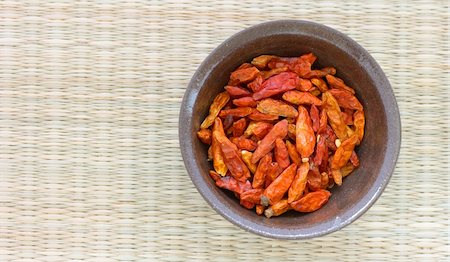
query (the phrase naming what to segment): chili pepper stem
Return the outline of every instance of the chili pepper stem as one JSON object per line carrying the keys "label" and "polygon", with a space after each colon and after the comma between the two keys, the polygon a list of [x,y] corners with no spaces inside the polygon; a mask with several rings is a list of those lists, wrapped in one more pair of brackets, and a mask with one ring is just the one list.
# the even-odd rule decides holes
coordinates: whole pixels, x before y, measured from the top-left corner
{"label": "chili pepper stem", "polygon": [[269,208],[265,210],[264,213],[267,218],[269,218],[273,216],[274,214],[273,210],[271,209],[273,208]]}
{"label": "chili pepper stem", "polygon": [[261,205],[265,206],[266,208],[269,204],[269,198],[263,195],[262,197],[261,195]]}

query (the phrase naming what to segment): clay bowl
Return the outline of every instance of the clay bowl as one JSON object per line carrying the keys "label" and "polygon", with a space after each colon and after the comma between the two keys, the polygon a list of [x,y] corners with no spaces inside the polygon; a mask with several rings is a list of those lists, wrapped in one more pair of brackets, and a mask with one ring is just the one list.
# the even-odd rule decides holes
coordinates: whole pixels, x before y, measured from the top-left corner
{"label": "clay bowl", "polygon": [[[349,37],[331,28],[315,23],[303,21],[282,20],[259,24],[235,34],[215,49],[204,61],[195,73],[187,88],[181,107],[179,122],[179,137],[181,150],[185,165],[192,181],[206,201],[222,216],[245,230],[268,237],[283,239],[302,239],[320,236],[340,229],[354,221],[370,208],[383,192],[393,172],[399,152],[401,137],[399,110],[392,90],[388,80],[380,67],[367,51]],[[279,217],[268,218],[256,215],[254,210],[248,210],[239,205],[238,200],[231,194],[215,186],[208,173],[212,166],[207,160],[207,147],[196,138],[196,131],[208,112],[209,106],[216,95],[223,90],[231,72],[241,64],[261,54],[272,54],[282,56],[296,56],[312,51],[318,58],[315,65],[319,67],[334,66],[337,70],[337,76],[343,79],[347,84],[355,89],[357,96],[364,106],[366,119],[365,136],[357,151],[361,165],[353,174],[344,179],[343,186],[331,188],[332,195],[328,203],[317,212],[302,214],[291,211]]]}

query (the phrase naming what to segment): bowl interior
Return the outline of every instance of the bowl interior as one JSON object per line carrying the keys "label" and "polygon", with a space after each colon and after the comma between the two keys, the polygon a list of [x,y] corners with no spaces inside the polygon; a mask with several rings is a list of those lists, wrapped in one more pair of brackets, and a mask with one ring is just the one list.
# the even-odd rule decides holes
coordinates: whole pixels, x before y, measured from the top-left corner
{"label": "bowl interior", "polygon": [[[255,30],[235,36],[226,42],[226,46],[222,45],[204,62],[193,79],[190,87],[194,90],[190,101],[192,106],[186,109],[191,118],[184,123],[185,139],[184,143],[190,142],[191,149],[185,149],[191,153],[187,167],[194,182],[208,202],[220,213],[233,222],[257,233],[270,236],[285,236],[298,238],[317,235],[334,230],[349,222],[345,221],[356,215],[355,211],[364,207],[368,203],[360,201],[368,196],[369,190],[384,189],[386,179],[380,179],[380,174],[386,173],[383,164],[388,155],[389,139],[388,108],[383,100],[379,82],[375,82],[381,71],[375,70],[371,64],[364,61],[374,60],[365,51],[349,48],[347,38],[338,37],[331,33],[312,28],[309,32],[307,27],[298,29],[294,33],[280,25],[277,29]],[[334,66],[337,70],[337,76],[343,79],[347,84],[355,89],[358,98],[364,106],[366,119],[365,136],[357,151],[360,161],[360,167],[351,175],[345,179],[342,186],[331,189],[332,195],[328,203],[318,211],[306,214],[290,212],[279,217],[268,219],[242,207],[233,195],[217,187],[209,176],[207,171],[212,168],[211,163],[207,162],[207,147],[196,138],[196,133],[201,123],[208,113],[209,106],[216,95],[222,91],[228,80],[231,72],[244,62],[250,62],[252,58],[264,54],[271,54],[281,56],[298,56],[312,51],[318,58],[313,67]]]}

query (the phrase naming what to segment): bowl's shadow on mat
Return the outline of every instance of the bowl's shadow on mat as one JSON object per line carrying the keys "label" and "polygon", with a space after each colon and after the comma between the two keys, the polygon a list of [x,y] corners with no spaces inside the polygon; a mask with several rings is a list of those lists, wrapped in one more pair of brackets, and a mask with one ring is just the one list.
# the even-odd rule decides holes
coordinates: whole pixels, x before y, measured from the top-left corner
{"label": "bowl's shadow on mat", "polygon": [[[386,186],[393,172],[399,152],[401,137],[401,131],[398,107],[388,80],[375,60],[359,45],[347,36],[331,28],[311,22],[288,20],[281,20],[257,25],[237,34],[228,39],[211,53],[200,66],[189,84],[183,100],[180,113],[179,130],[180,145],[186,168],[193,182],[207,202],[220,214],[233,223],[249,231],[265,236],[286,239],[301,239],[323,235],[337,230],[351,223],[365,212],[378,198]],[[334,66],[337,70],[337,76],[343,79],[347,84],[355,89],[358,98],[364,106],[366,119],[365,136],[357,151],[361,165],[351,176],[345,178],[343,185],[332,189],[332,195],[328,203],[318,211],[307,214],[289,212],[279,217],[268,219],[240,206],[238,201],[216,186],[207,171],[212,168],[207,160],[207,148],[197,139],[196,134],[201,122],[208,113],[209,106],[216,95],[221,92],[228,81],[230,73],[241,64],[261,54],[272,54],[280,56],[298,56],[312,51],[318,58],[314,67]]]}

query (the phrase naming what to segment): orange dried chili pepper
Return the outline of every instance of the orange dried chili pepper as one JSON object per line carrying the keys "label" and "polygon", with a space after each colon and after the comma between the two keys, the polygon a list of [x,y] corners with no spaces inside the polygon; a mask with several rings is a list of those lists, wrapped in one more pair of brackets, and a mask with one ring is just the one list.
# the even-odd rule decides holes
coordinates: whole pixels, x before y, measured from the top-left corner
{"label": "orange dried chili pepper", "polygon": [[253,178],[252,187],[256,189],[257,188],[261,188],[264,186],[265,178],[266,175],[268,171],[269,166],[272,161],[272,156],[269,154],[267,154],[260,160],[254,176]]}
{"label": "orange dried chili pepper", "polygon": [[347,133],[347,128],[346,130],[347,125],[345,125],[344,120],[343,122],[341,111],[339,106],[336,100],[333,96],[332,94],[327,91],[327,92],[323,93],[322,96],[323,105],[326,111],[328,118],[328,120],[331,126],[338,138],[342,141],[343,141],[348,138]]}
{"label": "orange dried chili pepper", "polygon": [[318,168],[315,166],[311,166],[307,176],[307,182],[308,188],[312,191],[316,191],[320,189],[321,187],[321,175],[319,172]]}
{"label": "orange dried chili pepper", "polygon": [[300,105],[305,105],[303,104],[320,106],[322,105],[322,101],[313,95],[308,92],[304,92],[293,90],[292,91],[288,91],[283,94],[282,98],[287,101],[293,104]]}
{"label": "orange dried chili pepper", "polygon": [[254,141],[241,136],[242,137],[234,137],[230,138],[230,141],[234,144],[240,149],[242,150],[253,151],[256,149],[257,145]]}
{"label": "orange dried chili pepper", "polygon": [[199,138],[202,143],[210,145],[211,143],[211,139],[212,133],[210,129],[200,129],[197,133],[197,137]]}
{"label": "orange dried chili pepper", "polygon": [[295,141],[296,131],[295,131],[296,129],[295,124],[289,124],[288,127],[288,136],[291,140]]}
{"label": "orange dried chili pepper", "polygon": [[221,128],[221,122],[220,118],[216,118],[215,123],[215,127],[217,124],[217,129],[213,131],[213,135],[217,140],[220,146],[221,151],[222,151],[225,164],[229,170],[232,176],[239,181],[243,182],[250,177],[250,173],[247,167],[241,159],[236,146],[225,136],[225,134]]}
{"label": "orange dried chili pepper", "polygon": [[277,94],[282,93],[289,90],[295,89],[299,84],[300,79],[295,73],[289,72],[284,72],[277,75],[271,77],[264,81],[259,91],[253,94],[253,98],[256,100],[260,100],[264,98],[270,97]]}
{"label": "orange dried chili pepper", "polygon": [[356,111],[353,116],[353,121],[355,128],[355,134],[356,132],[358,136],[358,140],[359,140],[357,144],[359,145],[362,140],[364,136],[365,117],[363,111]]}
{"label": "orange dried chili pepper", "polygon": [[223,128],[222,124],[219,118],[215,118],[219,120],[214,122],[212,138],[211,150],[213,162],[213,166],[216,172],[222,176],[226,176],[228,169],[224,161],[222,150],[221,151],[220,145],[217,139],[217,132],[215,135],[214,131],[216,131],[223,132]]}
{"label": "orange dried chili pepper", "polygon": [[289,141],[287,139],[286,144],[286,145],[288,152],[289,156],[292,162],[298,165],[300,165],[302,162],[301,157],[298,152],[295,145],[294,145]]}
{"label": "orange dried chili pepper", "polygon": [[333,67],[326,67],[319,70],[312,70],[308,73],[303,76],[306,78],[312,78],[325,77],[325,76],[330,74],[331,75],[335,75],[336,73],[336,69]]}
{"label": "orange dried chili pepper", "polygon": [[327,92],[330,92],[337,101],[340,107],[355,110],[363,110],[363,107],[357,98],[350,92],[345,90],[339,89],[331,89]]}
{"label": "orange dried chili pepper", "polygon": [[237,180],[231,176],[227,175],[228,176],[222,177],[216,181],[216,185],[221,188],[223,188],[234,192],[240,195],[241,194],[247,191],[252,189],[249,181],[242,182]]}
{"label": "orange dried chili pepper", "polygon": [[247,166],[252,174],[256,174],[255,173],[257,169],[257,166],[251,162],[251,158],[253,154],[253,153],[246,150],[242,150],[241,153],[241,157],[243,161]]}
{"label": "orange dried chili pepper", "polygon": [[225,89],[229,95],[235,97],[249,96],[252,94],[249,91],[243,88],[237,86],[233,86],[229,85],[224,87],[226,88]]}
{"label": "orange dried chili pepper", "polygon": [[298,110],[299,114],[297,119],[296,128],[296,147],[302,158],[308,158],[314,151],[316,140],[313,128],[312,127],[312,123],[308,112],[305,107],[299,105]]}
{"label": "orange dried chili pepper", "polygon": [[258,121],[269,121],[278,120],[279,116],[277,115],[273,115],[265,114],[260,112],[256,109],[255,108],[249,116],[248,116],[251,120]]}
{"label": "orange dried chili pepper", "polygon": [[214,122],[214,120],[218,115],[222,108],[226,105],[230,98],[229,94],[226,92],[222,92],[217,95],[211,105],[209,111],[209,115],[205,118],[200,127],[202,129],[206,129],[211,126]]}
{"label": "orange dried chili pepper", "polygon": [[216,172],[212,170],[210,170],[209,173],[210,177],[215,181],[216,181],[220,180],[221,176]]}
{"label": "orange dried chili pepper", "polygon": [[234,137],[238,137],[244,134],[244,132],[247,126],[247,122],[245,118],[241,118],[241,119],[233,123],[232,127],[233,131],[232,133]]}
{"label": "orange dried chili pepper", "polygon": [[255,206],[255,204],[247,201],[241,200],[240,201],[240,205],[248,209],[253,209]]}
{"label": "orange dried chili pepper", "polygon": [[355,146],[358,140],[358,137],[356,133],[348,139],[343,142],[342,143],[337,149],[333,157],[333,159],[331,164],[331,168],[334,170],[340,169],[342,167],[348,162],[351,156]]}
{"label": "orange dried chili pepper", "polygon": [[314,131],[314,132],[318,132],[320,123],[319,112],[318,108],[314,105],[312,105],[310,109],[310,116],[312,123],[312,127]]}
{"label": "orange dried chili pepper", "polygon": [[255,163],[274,148],[275,141],[278,137],[282,139],[287,135],[288,123],[286,120],[282,120],[273,126],[273,127],[268,133],[261,141],[261,142],[256,149],[252,157],[252,163]]}
{"label": "orange dried chili pepper", "polygon": [[266,176],[264,187],[266,188],[280,175],[283,170],[283,168],[281,168],[277,162],[271,162],[269,165],[268,170]]}
{"label": "orange dried chili pepper", "polygon": [[317,133],[320,134],[326,131],[328,119],[327,114],[325,109],[322,109],[321,113],[320,111],[319,127]]}
{"label": "orange dried chili pepper", "polygon": [[314,165],[319,166],[323,163],[327,164],[328,160],[328,149],[325,136],[321,135],[323,136],[320,136],[316,146],[316,152],[313,160],[314,164]]}
{"label": "orange dried chili pepper", "polygon": [[260,69],[265,69],[270,60],[271,60],[274,58],[276,58],[276,56],[272,55],[260,55],[260,56],[253,58],[253,60],[251,62],[253,65]]}
{"label": "orange dried chili pepper", "polygon": [[237,108],[221,110],[219,114],[219,116],[223,118],[227,116],[240,117],[244,117],[252,113],[253,111],[254,110],[250,107],[239,107]]}
{"label": "orange dried chili pepper", "polygon": [[328,173],[324,172],[322,173],[321,174],[321,188],[323,189],[327,189],[329,184],[329,177]]}
{"label": "orange dried chili pepper", "polygon": [[[344,121],[345,124],[348,125],[353,125],[353,110],[348,109],[344,109],[342,112],[342,117]],[[350,136],[349,133],[350,132],[347,132],[348,136]]]}
{"label": "orange dried chili pepper", "polygon": [[271,129],[273,126],[272,124],[265,122],[259,121],[261,122],[251,122],[244,133],[244,134],[246,137],[250,137],[251,135],[255,135],[258,139],[262,139]]}
{"label": "orange dried chili pepper", "polygon": [[300,56],[300,57],[295,63],[293,70],[295,72],[301,77],[306,77],[311,71],[311,67],[315,60],[316,60],[316,56],[311,53],[310,53]]}
{"label": "orange dried chili pepper", "polygon": [[257,214],[258,215],[262,215],[264,213],[265,209],[265,207],[261,205],[258,204],[258,206],[257,204],[255,209]]}
{"label": "orange dried chili pepper", "polygon": [[328,87],[326,83],[323,79],[319,78],[313,78],[310,80],[322,93],[327,91],[328,89]]}
{"label": "orange dried chili pepper", "polygon": [[332,174],[332,177],[335,184],[339,186],[342,185],[342,178],[343,178],[342,174],[339,169],[333,169],[335,170],[331,170]]}
{"label": "orange dried chili pepper", "polygon": [[276,160],[280,167],[284,169],[290,165],[289,155],[285,144],[282,139],[278,138],[275,141],[274,155]]}
{"label": "orange dried chili pepper", "polygon": [[290,187],[288,193],[288,203],[291,203],[298,200],[302,195],[306,186],[307,181],[307,177],[309,169],[309,164],[307,161],[306,163],[302,163],[298,168],[296,172],[296,174]]}
{"label": "orange dried chili pepper", "polygon": [[342,177],[345,177],[349,175],[355,168],[355,166],[353,164],[349,163],[348,162],[345,166],[340,169],[339,170],[340,173]]}
{"label": "orange dried chili pepper", "polygon": [[288,190],[295,176],[297,168],[297,164],[292,164],[282,172],[265,190],[261,197],[261,204],[265,206],[276,203],[282,199],[284,195]]}
{"label": "orange dried chili pepper", "polygon": [[235,106],[242,107],[256,107],[257,103],[256,102],[252,97],[248,96],[249,97],[243,97],[235,99],[232,101]]}
{"label": "orange dried chili pepper", "polygon": [[258,92],[261,88],[263,82],[265,78],[263,78],[263,75],[264,71],[262,71],[254,80],[247,84],[247,88],[248,88],[253,92]]}
{"label": "orange dried chili pepper", "polygon": [[243,201],[245,201],[256,204],[259,204],[261,200],[261,196],[264,191],[264,189],[260,188],[262,189],[251,189],[245,192],[244,192],[240,195],[240,199]]}
{"label": "orange dried chili pepper", "polygon": [[293,107],[279,100],[271,99],[272,98],[267,98],[262,100],[257,103],[257,110],[265,114],[281,116],[286,117],[293,117],[291,118],[297,117],[298,113],[296,109]]}
{"label": "orange dried chili pepper", "polygon": [[279,216],[284,213],[290,210],[291,208],[289,204],[287,199],[283,199],[272,205],[267,209],[264,212],[265,216],[268,218],[272,217],[273,216]]}
{"label": "orange dried chili pepper", "polygon": [[287,67],[281,67],[279,68],[275,68],[268,71],[261,71],[261,75],[264,80],[269,78],[273,76],[281,73],[284,72],[288,71],[290,69]]}
{"label": "orange dried chili pepper", "polygon": [[239,69],[231,73],[230,79],[230,83],[236,84],[243,83],[247,83],[251,81],[256,78],[256,76],[259,74],[259,70],[255,67],[251,66],[251,67]]}
{"label": "orange dried chili pepper", "polygon": [[342,79],[335,77],[331,75],[326,75],[326,79],[329,85],[333,88],[335,88],[345,90],[353,94],[355,94],[355,91],[351,88],[346,85]]}
{"label": "orange dried chili pepper", "polygon": [[323,206],[328,200],[331,194],[329,191],[321,189],[321,190],[309,193],[300,199],[290,204],[293,209],[299,212],[312,212],[317,210]]}
{"label": "orange dried chili pepper", "polygon": [[358,167],[360,162],[359,163],[359,159],[355,151],[352,151],[352,153],[349,160],[350,160],[351,164],[356,167]]}

